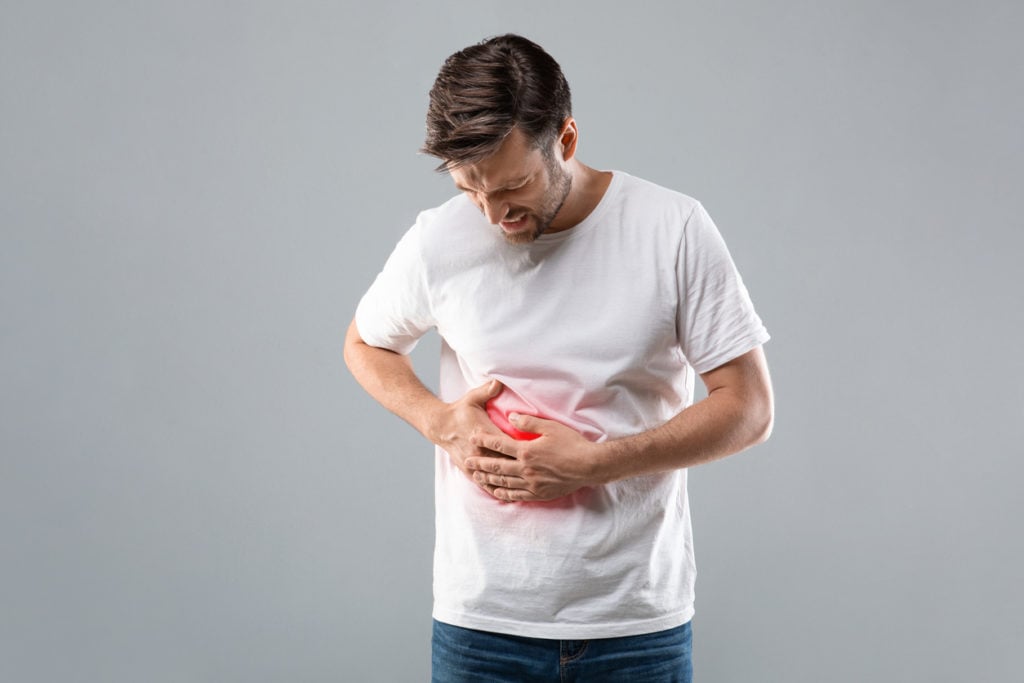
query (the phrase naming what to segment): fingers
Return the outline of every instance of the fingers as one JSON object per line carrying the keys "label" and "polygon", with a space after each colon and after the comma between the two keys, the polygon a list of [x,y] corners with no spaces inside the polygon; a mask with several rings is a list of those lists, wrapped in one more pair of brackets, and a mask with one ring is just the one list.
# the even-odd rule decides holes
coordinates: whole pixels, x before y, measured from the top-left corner
{"label": "fingers", "polygon": [[529,483],[522,477],[512,473],[520,468],[520,464],[513,460],[499,454],[498,457],[471,457],[466,459],[464,463],[465,474],[479,487],[494,498],[503,502],[520,502],[538,499],[528,488]]}
{"label": "fingers", "polygon": [[470,439],[470,443],[478,448],[513,458],[517,457],[520,452],[520,442],[496,431],[496,433],[476,433]]}
{"label": "fingers", "polygon": [[552,421],[534,416],[521,414],[513,412],[509,414],[509,420],[515,428],[523,432],[534,434],[543,434],[547,432],[547,424]]}
{"label": "fingers", "polygon": [[527,488],[527,481],[519,477],[502,474],[491,474],[481,471],[476,471],[473,475],[474,482],[490,489],[523,489]]}
{"label": "fingers", "polygon": [[498,380],[491,380],[491,381],[477,387],[467,392],[466,397],[473,403],[483,406],[489,400],[499,395],[504,387]]}
{"label": "fingers", "polygon": [[526,489],[510,489],[493,486],[486,484],[479,485],[489,494],[496,499],[507,503],[537,501],[542,500],[533,493]]}
{"label": "fingers", "polygon": [[522,464],[514,460],[503,457],[470,457],[465,460],[464,467],[467,473],[478,473],[489,475],[512,477],[519,479],[523,478],[523,468]]}

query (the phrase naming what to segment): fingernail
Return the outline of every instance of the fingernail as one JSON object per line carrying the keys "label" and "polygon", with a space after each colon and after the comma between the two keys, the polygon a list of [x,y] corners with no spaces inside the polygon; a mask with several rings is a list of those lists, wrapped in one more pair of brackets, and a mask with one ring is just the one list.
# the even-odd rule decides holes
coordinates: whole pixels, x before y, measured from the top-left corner
{"label": "fingernail", "polygon": [[510,421],[518,421],[520,417],[520,413],[513,412],[508,415],[510,416],[509,417]]}

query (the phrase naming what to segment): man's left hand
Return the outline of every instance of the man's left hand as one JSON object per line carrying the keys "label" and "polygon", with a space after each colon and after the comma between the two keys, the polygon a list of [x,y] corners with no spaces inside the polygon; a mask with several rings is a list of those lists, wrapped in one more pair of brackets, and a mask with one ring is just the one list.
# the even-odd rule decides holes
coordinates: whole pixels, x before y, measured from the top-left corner
{"label": "man's left hand", "polygon": [[600,446],[588,440],[576,431],[557,422],[532,416],[512,414],[509,419],[517,429],[542,435],[534,440],[517,440],[504,435],[478,434],[471,437],[474,445],[510,457],[470,457],[463,463],[467,473],[472,472],[473,480],[497,499],[509,502],[542,501],[551,500],[568,495],[585,486],[597,483],[595,475],[596,453]]}

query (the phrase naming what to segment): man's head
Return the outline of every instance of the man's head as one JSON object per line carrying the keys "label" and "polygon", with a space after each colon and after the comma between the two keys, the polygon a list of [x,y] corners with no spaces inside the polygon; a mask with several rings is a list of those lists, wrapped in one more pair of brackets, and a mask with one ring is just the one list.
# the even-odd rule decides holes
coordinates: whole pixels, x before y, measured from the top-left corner
{"label": "man's head", "polygon": [[571,113],[571,97],[569,87],[557,62],[539,46],[523,37],[508,34],[489,39],[453,54],[444,63],[431,90],[427,118],[427,138],[421,151],[443,160],[437,170],[446,171],[468,163],[475,163],[495,153],[513,129],[519,129],[531,144],[547,155]]}
{"label": "man's head", "polygon": [[427,119],[427,139],[422,150],[443,160],[437,170],[450,172],[457,186],[471,198],[492,224],[499,225],[507,241],[521,244],[533,241],[550,227],[572,189],[572,177],[565,164],[574,154],[577,131],[571,116],[570,90],[557,62],[539,46],[524,38],[511,34],[493,38],[458,52],[446,60],[431,91]]}

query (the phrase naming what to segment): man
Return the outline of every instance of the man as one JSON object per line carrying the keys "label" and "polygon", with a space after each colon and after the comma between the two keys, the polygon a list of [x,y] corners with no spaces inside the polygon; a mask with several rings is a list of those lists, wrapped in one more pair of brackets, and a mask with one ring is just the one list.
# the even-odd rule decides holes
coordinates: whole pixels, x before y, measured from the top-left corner
{"label": "man", "polygon": [[[577,159],[579,133],[560,66],[538,45],[508,34],[465,49],[447,58],[430,93],[426,152],[438,157],[462,194],[417,217],[360,303],[344,345],[347,365],[368,393],[436,444],[433,674],[435,681],[534,680],[689,681],[694,569],[685,468],[738,452],[767,438],[773,419],[772,392],[761,345],[769,339],[714,224],[698,201],[617,171],[597,171]],[[440,391],[435,397],[416,377],[406,355],[431,327],[442,336]],[[694,374],[707,385],[708,398],[692,405]]]}

